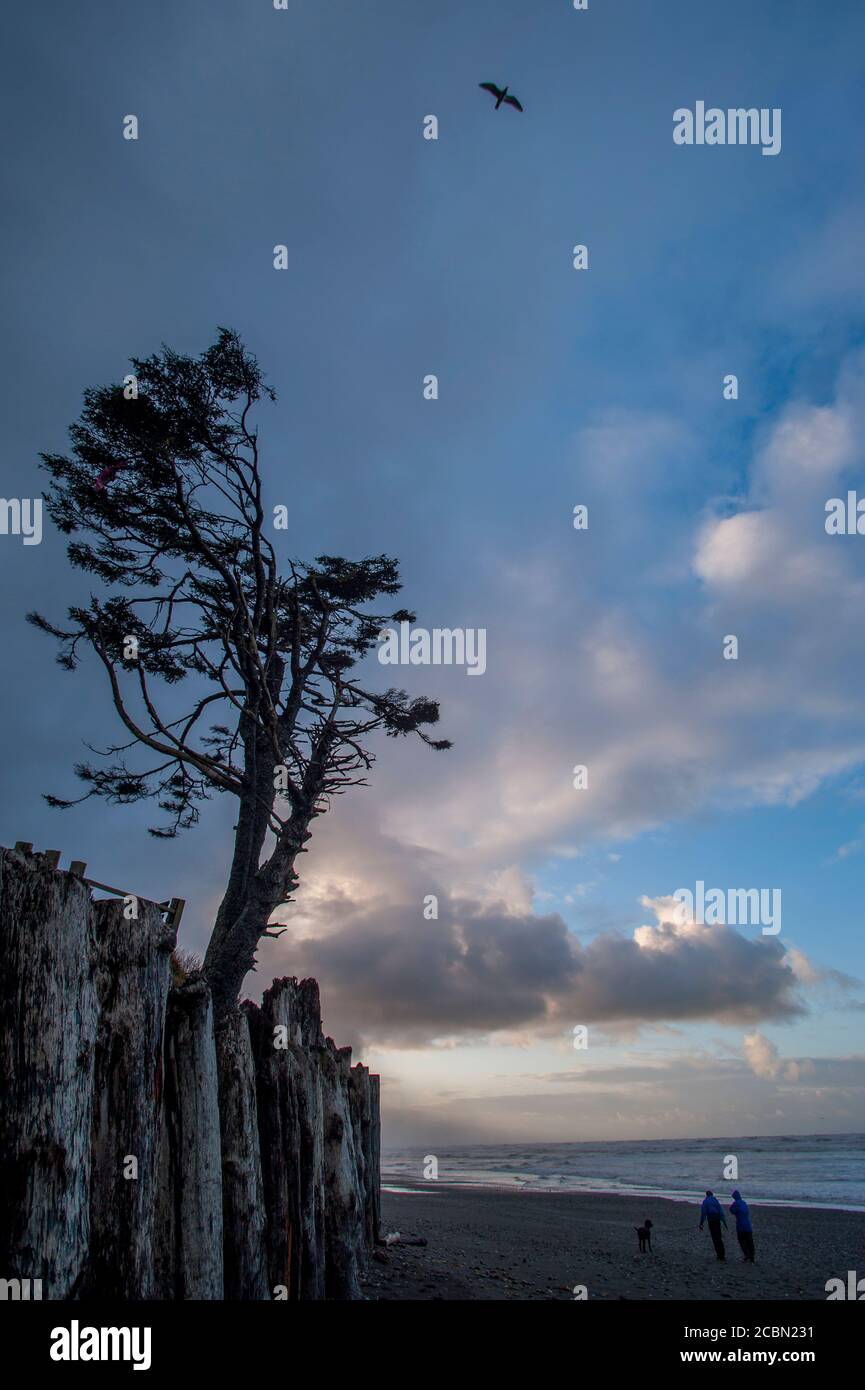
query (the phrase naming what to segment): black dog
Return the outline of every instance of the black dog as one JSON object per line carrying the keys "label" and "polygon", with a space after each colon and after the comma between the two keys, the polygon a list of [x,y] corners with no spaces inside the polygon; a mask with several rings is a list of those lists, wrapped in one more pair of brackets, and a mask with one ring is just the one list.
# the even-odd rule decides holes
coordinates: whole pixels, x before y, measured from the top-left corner
{"label": "black dog", "polygon": [[651,1230],[653,1223],[648,1218],[643,1226],[635,1228],[638,1236],[640,1252],[652,1251],[651,1238]]}

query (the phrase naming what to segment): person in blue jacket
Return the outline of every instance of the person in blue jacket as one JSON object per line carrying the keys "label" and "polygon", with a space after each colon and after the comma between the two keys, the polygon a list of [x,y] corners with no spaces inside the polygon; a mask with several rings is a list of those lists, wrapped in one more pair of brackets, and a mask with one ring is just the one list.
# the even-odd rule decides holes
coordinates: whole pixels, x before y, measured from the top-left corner
{"label": "person in blue jacket", "polygon": [[724,1243],[721,1231],[722,1223],[726,1230],[727,1224],[722,1209],[712,1190],[706,1190],[706,1195],[701,1206],[699,1230],[702,1231],[704,1223],[708,1223],[709,1230],[716,1256],[719,1261],[724,1262],[726,1257]]}
{"label": "person in blue jacket", "polygon": [[751,1220],[748,1206],[738,1189],[732,1192],[733,1200],[729,1210],[735,1217],[738,1242],[743,1253],[743,1258],[745,1262],[755,1263],[755,1252]]}

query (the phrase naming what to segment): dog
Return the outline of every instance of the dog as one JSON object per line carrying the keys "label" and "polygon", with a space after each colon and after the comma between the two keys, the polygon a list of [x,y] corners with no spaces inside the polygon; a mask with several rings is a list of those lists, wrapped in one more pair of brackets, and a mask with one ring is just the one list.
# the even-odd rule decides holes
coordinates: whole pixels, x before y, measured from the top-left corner
{"label": "dog", "polygon": [[653,1223],[648,1218],[642,1227],[634,1228],[638,1236],[639,1246],[640,1253],[647,1251],[651,1253],[652,1249],[651,1240],[651,1230]]}

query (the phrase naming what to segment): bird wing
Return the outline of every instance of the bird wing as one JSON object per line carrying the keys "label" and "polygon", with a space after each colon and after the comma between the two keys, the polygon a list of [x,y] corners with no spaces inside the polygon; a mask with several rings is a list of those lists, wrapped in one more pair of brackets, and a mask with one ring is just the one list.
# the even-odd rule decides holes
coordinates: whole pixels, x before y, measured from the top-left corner
{"label": "bird wing", "polygon": [[522,112],[524,108],[516,97],[509,95],[504,98],[504,104],[510,104],[518,110]]}
{"label": "bird wing", "polygon": [[490,92],[498,98],[502,95],[502,90],[497,87],[495,83],[489,82],[478,84],[481,88]]}

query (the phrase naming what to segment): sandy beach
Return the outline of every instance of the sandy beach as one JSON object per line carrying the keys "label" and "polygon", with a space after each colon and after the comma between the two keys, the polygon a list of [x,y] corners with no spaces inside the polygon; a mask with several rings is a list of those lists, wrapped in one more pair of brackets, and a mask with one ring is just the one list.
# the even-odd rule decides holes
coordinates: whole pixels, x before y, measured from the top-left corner
{"label": "sandy beach", "polygon": [[[731,1216],[725,1237],[728,1259],[723,1265],[715,1260],[707,1230],[698,1233],[699,1206],[662,1199],[585,1194],[552,1194],[429,1185],[407,1194],[382,1192],[382,1231],[425,1237],[426,1247],[392,1246],[381,1253],[386,1262],[373,1261],[363,1285],[369,1300],[573,1300],[575,1285],[585,1285],[588,1299],[615,1300],[826,1300],[825,1281],[855,1268],[865,1273],[865,1213],[752,1205],[757,1264],[742,1264]],[[639,1255],[634,1228],[649,1216],[653,1222],[653,1254]]]}

